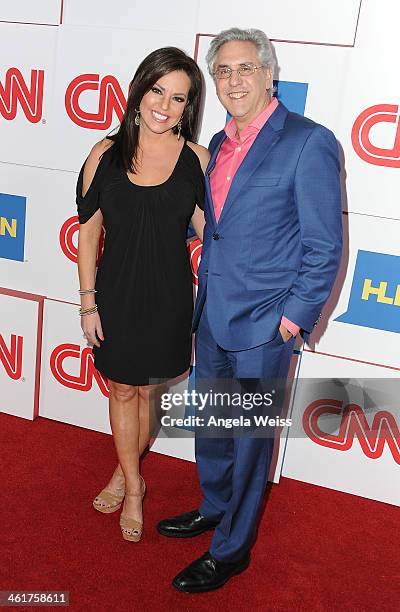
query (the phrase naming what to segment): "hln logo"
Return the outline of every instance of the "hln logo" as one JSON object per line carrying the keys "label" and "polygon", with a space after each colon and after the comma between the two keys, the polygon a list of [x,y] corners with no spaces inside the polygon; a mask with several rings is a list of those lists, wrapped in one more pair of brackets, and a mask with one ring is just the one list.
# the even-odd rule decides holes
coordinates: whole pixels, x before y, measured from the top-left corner
{"label": "hln logo", "polygon": [[377,302],[385,304],[393,304],[400,307],[400,284],[397,284],[395,296],[390,298],[387,294],[388,281],[380,281],[378,287],[372,287],[372,280],[368,278],[364,279],[364,284],[361,299],[365,300],[369,300],[370,296],[375,295]]}
{"label": "hln logo", "polygon": [[0,193],[0,257],[18,261],[24,261],[25,226],[26,208],[26,197]]}
{"label": "hln logo", "polygon": [[5,217],[0,217],[0,235],[2,236],[6,235],[6,233],[13,238],[16,238],[17,234],[17,219],[13,218],[10,220]]}
{"label": "hln logo", "polygon": [[352,287],[347,311],[334,320],[342,322],[400,333],[400,257],[392,255],[358,250]]}

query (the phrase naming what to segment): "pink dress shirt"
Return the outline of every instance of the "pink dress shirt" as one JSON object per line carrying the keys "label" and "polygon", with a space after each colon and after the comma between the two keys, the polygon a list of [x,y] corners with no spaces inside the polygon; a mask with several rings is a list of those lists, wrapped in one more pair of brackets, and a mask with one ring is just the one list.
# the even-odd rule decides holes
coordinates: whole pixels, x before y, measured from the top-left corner
{"label": "pink dress shirt", "polygon": [[[264,125],[278,106],[278,100],[274,97],[267,107],[244,129],[239,137],[237,134],[237,129],[233,117],[229,120],[225,127],[225,132],[227,137],[222,144],[217,157],[215,167],[211,174],[210,179],[211,190],[216,220],[218,222],[229,191],[230,186],[235,175],[239,167],[255,140],[258,134]],[[285,317],[282,317],[281,322],[295,337],[301,328]]]}

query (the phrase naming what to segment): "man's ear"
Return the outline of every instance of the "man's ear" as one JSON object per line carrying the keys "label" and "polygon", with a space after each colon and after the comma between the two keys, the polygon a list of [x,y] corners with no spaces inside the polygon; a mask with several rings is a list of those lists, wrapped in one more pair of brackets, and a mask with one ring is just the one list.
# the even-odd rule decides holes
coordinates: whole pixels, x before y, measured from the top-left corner
{"label": "man's ear", "polygon": [[265,70],[267,80],[267,84],[266,89],[271,89],[273,86],[273,73],[272,69],[268,67]]}

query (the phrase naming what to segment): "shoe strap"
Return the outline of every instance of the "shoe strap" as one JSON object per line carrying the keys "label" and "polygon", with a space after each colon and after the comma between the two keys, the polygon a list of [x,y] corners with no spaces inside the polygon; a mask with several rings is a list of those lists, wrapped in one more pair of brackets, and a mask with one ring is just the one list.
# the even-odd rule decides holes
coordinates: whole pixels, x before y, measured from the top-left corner
{"label": "shoe strap", "polygon": [[120,527],[126,529],[130,529],[139,531],[142,529],[143,523],[138,521],[138,520],[131,518],[125,515],[121,514],[120,519]]}
{"label": "shoe strap", "polygon": [[108,490],[103,489],[101,492],[97,497],[108,503],[116,502],[120,503],[124,497],[125,493],[121,494],[114,493]]}

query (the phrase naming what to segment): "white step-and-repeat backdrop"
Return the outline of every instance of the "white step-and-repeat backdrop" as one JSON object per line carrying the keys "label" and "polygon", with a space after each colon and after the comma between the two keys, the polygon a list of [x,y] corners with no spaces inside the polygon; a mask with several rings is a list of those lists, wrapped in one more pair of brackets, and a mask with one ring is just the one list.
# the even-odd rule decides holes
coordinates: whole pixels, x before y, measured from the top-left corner
{"label": "white step-and-repeat backdrop", "polygon": [[[399,397],[393,384],[400,378],[400,242],[400,211],[398,201],[400,169],[400,74],[397,68],[400,3],[396,0],[307,0],[255,1],[245,6],[237,0],[226,5],[206,0],[160,2],[140,5],[124,0],[16,0],[0,3],[0,411],[30,419],[38,415],[108,433],[107,382],[94,368],[91,352],[82,339],[77,312],[77,288],[76,251],[78,226],[74,198],[76,174],[93,144],[118,124],[124,109],[128,85],[139,62],[153,49],[174,44],[194,56],[204,72],[207,89],[200,143],[207,145],[211,136],[225,124],[225,112],[218,103],[204,60],[212,35],[231,26],[263,28],[274,42],[279,66],[276,78],[279,98],[292,110],[308,116],[332,129],[340,142],[343,166],[343,221],[346,239],[341,269],[333,294],[309,347],[299,347],[291,364],[294,382],[288,407],[294,422],[289,432],[283,430],[272,477],[276,482],[282,475],[394,504],[400,505],[400,462]],[[192,432],[182,430],[173,438],[157,438],[152,450],[193,460]],[[190,246],[194,273],[202,250],[196,242]],[[321,380],[306,385],[311,377]]]}

